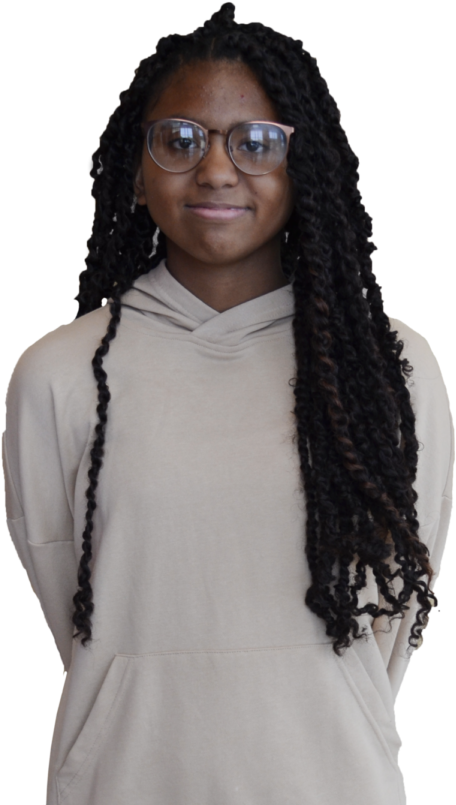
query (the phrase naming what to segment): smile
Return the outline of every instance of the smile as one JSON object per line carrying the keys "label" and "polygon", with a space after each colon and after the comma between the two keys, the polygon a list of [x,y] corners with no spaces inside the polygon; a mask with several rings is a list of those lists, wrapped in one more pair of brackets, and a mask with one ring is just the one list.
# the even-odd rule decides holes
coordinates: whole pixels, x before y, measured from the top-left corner
{"label": "smile", "polygon": [[206,219],[223,221],[236,219],[242,216],[248,212],[248,207],[208,207],[200,205],[202,206],[186,206],[193,214]]}

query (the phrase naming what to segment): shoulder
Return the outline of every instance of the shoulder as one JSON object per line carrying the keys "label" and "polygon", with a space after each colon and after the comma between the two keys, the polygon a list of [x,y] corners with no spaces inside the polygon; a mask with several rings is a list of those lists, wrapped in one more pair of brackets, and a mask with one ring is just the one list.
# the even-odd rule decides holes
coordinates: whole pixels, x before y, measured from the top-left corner
{"label": "shoulder", "polygon": [[404,347],[401,356],[407,358],[413,368],[413,378],[434,379],[441,379],[440,369],[436,358],[427,340],[423,336],[403,322],[397,319],[390,318],[391,330],[397,332],[398,336],[398,340],[403,342]]}
{"label": "shoulder", "polygon": [[86,378],[93,382],[91,360],[106,331],[110,316],[109,308],[105,306],[83,316],[46,334],[26,349],[19,358],[16,364],[9,384],[8,395],[26,393],[39,395],[56,384],[73,385],[78,384]]}
{"label": "shoulder", "polygon": [[439,489],[444,489],[447,478],[446,474],[440,475],[454,460],[454,419],[451,407],[451,401],[444,375],[439,360],[427,338],[401,319],[390,316],[391,330],[397,330],[397,340],[403,342],[404,346],[399,359],[407,358],[413,370],[406,378],[406,385],[410,394],[410,401],[416,417],[416,430],[419,441],[425,445],[424,461],[422,468],[426,467],[429,472],[439,474]]}

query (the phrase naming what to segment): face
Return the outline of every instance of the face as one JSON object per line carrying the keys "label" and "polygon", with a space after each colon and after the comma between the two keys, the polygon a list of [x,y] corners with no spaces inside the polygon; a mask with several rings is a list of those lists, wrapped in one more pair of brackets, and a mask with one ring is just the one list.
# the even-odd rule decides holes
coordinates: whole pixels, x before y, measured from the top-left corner
{"label": "face", "polygon": [[[217,265],[224,265],[245,259],[271,242],[280,240],[280,233],[291,215],[294,204],[292,179],[286,173],[287,160],[270,173],[258,176],[245,174],[234,165],[226,151],[226,136],[211,133],[210,148],[204,159],[194,168],[184,173],[172,173],[158,166],[149,155],[145,141],[134,188],[139,204],[146,205],[152,218],[172,243],[196,260]],[[274,106],[247,65],[240,62],[201,62],[180,69],[171,79],[156,102],[147,109],[144,120],[176,117],[192,120],[209,129],[228,129],[240,122],[252,120],[281,121]],[[238,217],[227,220],[217,220],[199,217],[191,207],[206,202],[229,204],[244,209]]]}

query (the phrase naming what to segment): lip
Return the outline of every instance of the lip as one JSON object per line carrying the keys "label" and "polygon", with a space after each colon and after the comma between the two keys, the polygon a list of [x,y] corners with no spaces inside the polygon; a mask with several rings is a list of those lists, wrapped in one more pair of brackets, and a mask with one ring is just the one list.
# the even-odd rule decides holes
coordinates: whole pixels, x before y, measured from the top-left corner
{"label": "lip", "polygon": [[198,205],[185,205],[193,214],[199,217],[211,220],[220,220],[220,221],[237,219],[247,213],[249,208],[226,204],[203,203]]}

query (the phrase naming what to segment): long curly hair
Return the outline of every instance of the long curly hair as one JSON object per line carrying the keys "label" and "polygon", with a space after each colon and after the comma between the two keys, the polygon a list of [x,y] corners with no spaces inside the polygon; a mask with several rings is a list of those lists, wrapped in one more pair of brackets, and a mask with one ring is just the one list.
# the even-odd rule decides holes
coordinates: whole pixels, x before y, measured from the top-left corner
{"label": "long curly hair", "polygon": [[[418,444],[415,433],[415,418],[406,381],[413,369],[402,355],[403,346],[384,311],[381,292],[372,269],[372,220],[364,208],[357,186],[359,162],[340,123],[340,113],[312,56],[304,50],[302,43],[259,23],[236,24],[233,3],[227,2],[202,26],[186,36],[173,34],[159,40],[155,53],[141,62],[129,89],[120,94],[120,104],[110,118],[93,158],[92,177],[96,207],[85,270],[80,275],[78,317],[100,307],[106,297],[111,315],[107,331],[91,362],[98,389],[98,418],[91,455],[86,516],[73,622],[83,645],[92,640],[91,540],[99,474],[102,466],[110,394],[103,362],[121,320],[121,297],[139,276],[153,269],[166,255],[166,239],[144,206],[134,204],[133,183],[143,142],[140,126],[149,101],[159,95],[169,77],[183,65],[202,60],[241,60],[248,65],[277,109],[281,121],[296,128],[289,147],[287,171],[296,189],[294,209],[281,237],[282,270],[292,285],[295,302],[293,325],[297,375],[290,380],[295,398],[295,442],[299,450],[301,479],[306,502],[305,552],[313,580],[303,599],[312,612],[324,620],[336,654],[364,635],[356,616],[364,614],[403,618],[413,592],[420,604],[408,639],[411,649],[420,645],[430,609],[438,603],[429,586],[433,576],[427,547],[419,540],[415,490]],[[370,567],[387,608],[370,603],[359,608],[358,594],[366,584],[366,568]],[[396,595],[392,581],[399,576],[403,587]],[[395,568],[388,560],[394,551]]]}

